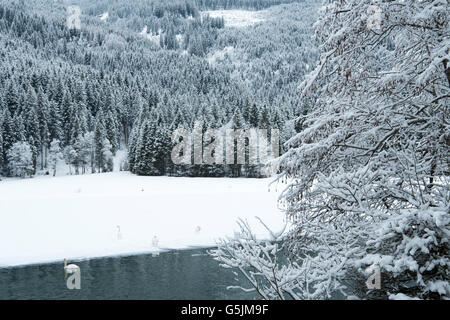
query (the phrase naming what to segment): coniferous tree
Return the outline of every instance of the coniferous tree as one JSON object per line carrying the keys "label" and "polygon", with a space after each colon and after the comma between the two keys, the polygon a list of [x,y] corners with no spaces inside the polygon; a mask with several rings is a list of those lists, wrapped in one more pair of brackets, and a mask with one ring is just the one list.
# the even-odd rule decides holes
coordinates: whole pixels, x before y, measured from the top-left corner
{"label": "coniferous tree", "polygon": [[137,147],[139,136],[139,131],[140,133],[139,126],[135,125],[132,130],[130,136],[128,146],[128,158],[129,170],[134,173],[136,173],[135,164],[136,157]]}
{"label": "coniferous tree", "polygon": [[61,114],[62,126],[61,126],[63,133],[64,139],[64,143],[65,145],[69,145],[71,143],[72,125],[73,105],[72,100],[72,96],[70,92],[71,91],[66,91],[63,97],[63,101],[61,107]]}
{"label": "coniferous tree", "polygon": [[14,139],[14,127],[13,120],[8,109],[6,109],[3,114],[2,126],[3,138],[3,159],[6,160],[6,153],[13,144],[15,142]]}
{"label": "coniferous tree", "polygon": [[54,101],[50,102],[50,119],[48,129],[49,129],[50,139],[55,139],[61,141],[63,141],[64,137],[64,133],[62,127],[62,119],[61,112],[59,107]]}
{"label": "coniferous tree", "polygon": [[6,106],[11,114],[15,114],[15,113],[19,106],[19,100],[18,96],[17,87],[18,87],[16,83],[10,82],[7,89],[5,96],[6,96]]}
{"label": "coniferous tree", "polygon": [[95,160],[95,164],[98,172],[104,172],[106,169],[106,164],[107,166],[106,160],[104,156],[105,141],[107,140],[106,134],[106,130],[104,126],[102,117],[102,113],[99,113],[97,120],[96,127],[94,133],[94,138]]}
{"label": "coniferous tree", "polygon": [[114,155],[116,152],[119,148],[119,142],[120,126],[117,120],[117,116],[114,115],[113,111],[108,111],[106,115],[105,122],[105,128],[107,137],[111,144],[111,149]]}
{"label": "coniferous tree", "polygon": [[33,157],[33,165],[34,171],[36,171],[37,165],[37,161],[38,151],[41,147],[40,136],[40,129],[39,120],[36,112],[37,106],[37,96],[32,88],[27,95],[27,103],[22,112],[24,121],[25,137],[29,144],[31,148]]}
{"label": "coniferous tree", "polygon": [[13,117],[12,122],[12,128],[11,132],[12,138],[12,143],[10,144],[13,144],[17,142],[22,142],[26,140],[26,134],[25,127],[23,121],[22,116],[17,114]]}
{"label": "coniferous tree", "polygon": [[270,117],[269,110],[266,105],[264,105],[261,111],[261,115],[259,121],[259,128],[264,129],[269,129],[270,127]]}
{"label": "coniferous tree", "polygon": [[145,120],[141,127],[139,137],[137,141],[136,150],[135,163],[134,165],[136,173],[142,175],[160,175],[164,173],[165,167],[165,150],[164,146],[165,140],[165,131],[161,122],[160,115],[156,112],[151,112],[149,119]]}
{"label": "coniferous tree", "polygon": [[[243,144],[239,143],[239,141],[245,140],[243,131],[240,131],[246,129],[245,121],[244,120],[241,111],[237,108],[233,116],[231,129],[234,129],[234,141],[226,142],[232,144],[233,148],[233,164],[229,164],[232,171],[232,176],[237,177],[241,177],[242,173],[243,164],[239,162],[239,155],[244,155],[244,161],[245,159],[245,143]],[[227,140],[232,138],[227,136]],[[227,152],[229,151],[227,147]]]}
{"label": "coniferous tree", "polygon": [[76,105],[73,109],[74,111],[72,116],[70,137],[69,143],[73,145],[75,144],[79,136],[83,136],[86,132],[87,128],[86,109],[81,105]]}
{"label": "coniferous tree", "polygon": [[260,123],[260,110],[255,103],[254,105],[253,103],[249,116],[249,123],[252,128],[258,128],[258,127]]}
{"label": "coniferous tree", "polygon": [[40,151],[41,155],[41,171],[47,166],[47,158],[48,148],[50,136],[49,126],[50,122],[50,106],[47,98],[40,88],[37,95],[37,112],[39,127],[39,138],[41,147]]}

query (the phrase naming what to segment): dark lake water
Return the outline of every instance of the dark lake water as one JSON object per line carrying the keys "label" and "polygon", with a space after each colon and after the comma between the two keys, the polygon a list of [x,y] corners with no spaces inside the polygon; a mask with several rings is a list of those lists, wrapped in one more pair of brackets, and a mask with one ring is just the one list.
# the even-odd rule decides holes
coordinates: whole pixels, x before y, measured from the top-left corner
{"label": "dark lake water", "polygon": [[[236,285],[235,276],[230,269],[221,268],[218,262],[212,259],[207,253],[208,248],[165,252],[155,257],[151,255],[141,255],[103,258],[79,261],[68,261],[77,264],[81,270],[81,290],[69,290],[66,286],[66,282],[62,263],[24,266],[15,268],[6,268],[0,269],[0,299],[156,299],[237,299],[258,299],[257,295],[253,293],[246,293],[237,289],[227,290],[227,286]],[[239,278],[240,283],[247,288],[246,279]]]}

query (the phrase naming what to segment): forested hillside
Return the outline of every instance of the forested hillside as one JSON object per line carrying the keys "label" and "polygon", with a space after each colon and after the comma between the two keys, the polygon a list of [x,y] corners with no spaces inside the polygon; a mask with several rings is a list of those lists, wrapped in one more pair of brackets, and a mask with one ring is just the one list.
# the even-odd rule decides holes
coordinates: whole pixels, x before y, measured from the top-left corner
{"label": "forested hillside", "polygon": [[[136,1],[71,1],[82,9],[81,29],[69,29],[66,22],[68,2],[44,0],[20,1],[0,0],[0,168],[4,176],[23,176],[52,170],[57,160],[62,158],[77,174],[112,170],[112,158],[119,149],[130,149],[128,160],[121,164],[121,168],[145,175],[260,176],[258,170],[246,170],[240,166],[231,171],[223,167],[173,166],[169,154],[172,148],[171,133],[178,128],[193,129],[195,121],[203,121],[205,128],[264,128],[281,129],[281,144],[296,133],[295,117],[311,108],[299,102],[297,86],[317,59],[311,37],[317,4],[313,1],[300,1],[243,0],[165,1],[156,0]],[[241,28],[230,28],[222,18],[213,18],[201,12],[218,8],[260,10],[264,18],[261,23]]]}

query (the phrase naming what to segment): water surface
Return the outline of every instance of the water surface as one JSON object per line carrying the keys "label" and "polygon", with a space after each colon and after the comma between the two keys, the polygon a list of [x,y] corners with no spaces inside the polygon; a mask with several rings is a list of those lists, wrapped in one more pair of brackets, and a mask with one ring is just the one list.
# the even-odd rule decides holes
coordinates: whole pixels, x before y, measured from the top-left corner
{"label": "water surface", "polygon": [[[227,286],[236,285],[235,276],[230,269],[221,268],[218,262],[212,259],[207,253],[208,248],[165,252],[156,257],[152,255],[140,255],[120,257],[111,257],[80,261],[69,261],[77,264],[81,269],[81,290],[67,290],[64,274],[63,263],[57,263],[0,269],[0,299],[194,299],[254,299],[258,298],[257,294],[244,292],[240,290],[227,290]],[[248,287],[244,279],[240,278],[240,283]]]}

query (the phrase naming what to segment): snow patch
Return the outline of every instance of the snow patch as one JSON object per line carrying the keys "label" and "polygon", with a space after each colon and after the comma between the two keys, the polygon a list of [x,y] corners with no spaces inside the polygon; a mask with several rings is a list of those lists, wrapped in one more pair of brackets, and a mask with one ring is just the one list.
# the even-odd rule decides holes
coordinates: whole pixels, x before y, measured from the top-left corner
{"label": "snow patch", "polygon": [[260,11],[235,10],[210,10],[202,12],[202,16],[208,15],[213,18],[223,17],[225,22],[225,27],[235,27],[239,28],[251,26],[264,21],[265,19],[263,13]]}
{"label": "snow patch", "polygon": [[[148,29],[146,25],[141,32],[139,34],[148,40],[158,45],[160,44],[160,35],[153,35],[153,33],[151,32],[148,33]],[[160,32],[161,34],[161,29]]]}
{"label": "snow patch", "polygon": [[104,13],[99,16],[99,17],[101,21],[106,21],[108,18],[109,17],[109,13],[107,12]]}

